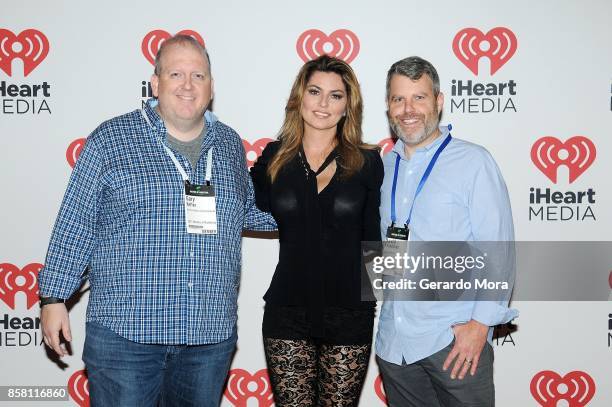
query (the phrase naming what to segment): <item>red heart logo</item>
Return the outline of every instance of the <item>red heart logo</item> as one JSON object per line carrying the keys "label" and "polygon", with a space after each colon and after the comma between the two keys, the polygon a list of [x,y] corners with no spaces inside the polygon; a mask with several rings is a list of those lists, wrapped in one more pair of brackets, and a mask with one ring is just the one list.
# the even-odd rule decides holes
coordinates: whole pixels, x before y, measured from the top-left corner
{"label": "red heart logo", "polygon": [[11,31],[4,29],[0,29],[0,69],[5,72],[8,76],[12,76],[12,69],[11,67],[13,59],[19,58],[23,61],[24,75],[26,77],[45,59],[49,51],[49,42],[46,36],[40,31],[33,29],[28,29],[23,31],[17,36]]}
{"label": "red heart logo", "polygon": [[380,140],[377,144],[381,149],[381,157],[385,155],[392,150],[395,144],[396,140],[396,139],[395,139],[391,137]]}
{"label": "red heart logo", "polygon": [[249,168],[252,167],[257,159],[261,154],[263,150],[269,142],[274,141],[269,138],[262,138],[257,140],[252,144],[242,138],[242,142],[245,150],[247,164]]}
{"label": "red heart logo", "polygon": [[[142,41],[141,46],[142,53],[149,62],[154,66],[155,57],[161,45],[164,41],[172,36],[171,34],[164,30],[154,30],[145,35]],[[203,39],[196,31],[186,29],[178,32],[177,35],[181,34],[190,36],[197,40],[202,46],[206,46]]]}
{"label": "red heart logo", "polygon": [[478,65],[480,58],[487,57],[490,62],[490,74],[493,75],[513,56],[517,48],[517,39],[513,32],[507,28],[503,27],[497,27],[490,30],[487,34],[483,34],[478,28],[466,28],[458,32],[453,40],[453,50],[458,59],[469,69],[476,75],[478,75]]}
{"label": "red heart logo", "polygon": [[374,389],[376,394],[381,401],[386,405],[388,404],[388,403],[384,389],[381,375],[378,375],[374,383]]}
{"label": "red heart logo", "polygon": [[72,374],[68,381],[68,391],[71,398],[81,407],[89,407],[90,405],[89,392],[88,379],[86,370],[79,370]]}
{"label": "red heart logo", "polygon": [[584,407],[593,398],[596,388],[594,380],[586,373],[582,371],[573,371],[562,377],[554,371],[543,371],[536,374],[533,378],[530,385],[531,394],[538,403],[543,407],[556,407],[558,401],[562,400],[567,401],[569,407]]}
{"label": "red heart logo", "polygon": [[301,34],[296,43],[296,50],[301,59],[305,62],[316,58],[324,54],[340,59],[350,64],[358,55],[360,48],[360,43],[358,38],[352,31],[345,29],[340,29],[333,32],[329,36],[317,29],[310,29]]}
{"label": "red heart logo", "polygon": [[258,371],[253,375],[243,369],[231,369],[228,375],[226,388],[224,395],[232,404],[235,407],[247,407],[248,399],[255,398],[258,402],[258,407],[269,407],[274,404],[272,391],[267,371],[267,369],[262,369]]}
{"label": "red heart logo", "polygon": [[15,297],[18,292],[22,292],[26,294],[26,305],[28,310],[39,301],[39,292],[37,280],[38,274],[43,267],[41,263],[31,263],[20,269],[15,265],[8,263],[0,263],[0,299],[10,308],[15,310]]}
{"label": "red heart logo", "polygon": [[531,151],[531,158],[536,167],[554,183],[557,184],[557,168],[561,165],[566,165],[569,170],[569,183],[573,182],[583,173],[587,170],[596,158],[596,149],[594,143],[586,137],[580,136],[573,136],[564,143],[557,138],[548,136],[538,139],[533,145]]}
{"label": "red heart logo", "polygon": [[66,151],[66,158],[69,165],[70,165],[73,169],[79,156],[86,141],[86,138],[79,138],[70,143]]}

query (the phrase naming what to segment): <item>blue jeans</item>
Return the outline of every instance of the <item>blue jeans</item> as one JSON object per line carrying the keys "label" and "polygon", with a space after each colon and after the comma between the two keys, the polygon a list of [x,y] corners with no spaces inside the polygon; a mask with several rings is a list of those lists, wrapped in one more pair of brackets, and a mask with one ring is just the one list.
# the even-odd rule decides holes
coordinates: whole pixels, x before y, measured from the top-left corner
{"label": "blue jeans", "polygon": [[115,407],[124,406],[219,406],[223,388],[237,340],[236,331],[229,339],[217,344],[193,346],[141,344],[130,341],[118,335],[113,331],[97,323],[89,322],[86,325],[86,337],[83,354],[83,358],[88,374],[91,406],[111,406]]}

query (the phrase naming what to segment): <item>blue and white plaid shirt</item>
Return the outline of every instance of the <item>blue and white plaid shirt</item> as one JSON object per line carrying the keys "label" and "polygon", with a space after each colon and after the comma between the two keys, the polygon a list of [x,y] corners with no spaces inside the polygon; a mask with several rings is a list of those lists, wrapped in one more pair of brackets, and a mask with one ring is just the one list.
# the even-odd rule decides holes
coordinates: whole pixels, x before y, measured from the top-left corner
{"label": "blue and white plaid shirt", "polygon": [[105,122],[89,136],[73,171],[52,235],[44,268],[39,275],[40,296],[67,298],[79,288],[86,267],[90,269],[88,276],[91,288],[87,319],[104,325],[127,339],[142,343],[195,345],[221,342],[232,334],[237,320],[237,298],[241,264],[241,233],[243,228],[255,230],[275,230],[273,217],[256,209],[251,179],[248,175],[244,150],[240,137],[211,113],[205,112],[206,132],[199,161],[194,171],[187,159],[175,151],[175,155],[189,176],[191,183],[204,184],[207,151],[213,147],[212,182],[215,188],[218,231],[216,235],[199,235],[186,233],[183,197],[184,185],[180,174],[164,148],[166,131],[163,121],[153,108],[155,101],[149,101],[143,110],[138,110]]}

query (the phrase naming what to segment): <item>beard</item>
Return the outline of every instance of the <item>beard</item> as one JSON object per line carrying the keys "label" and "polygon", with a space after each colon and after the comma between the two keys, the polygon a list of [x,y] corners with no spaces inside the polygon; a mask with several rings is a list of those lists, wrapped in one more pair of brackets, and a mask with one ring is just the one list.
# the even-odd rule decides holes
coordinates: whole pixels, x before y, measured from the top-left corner
{"label": "beard", "polygon": [[417,145],[428,138],[435,132],[439,125],[438,112],[435,111],[430,120],[426,120],[426,115],[417,115],[409,117],[411,119],[418,118],[424,123],[422,128],[413,132],[410,134],[405,133],[402,128],[399,120],[395,119],[389,120],[389,124],[396,136],[408,145]]}

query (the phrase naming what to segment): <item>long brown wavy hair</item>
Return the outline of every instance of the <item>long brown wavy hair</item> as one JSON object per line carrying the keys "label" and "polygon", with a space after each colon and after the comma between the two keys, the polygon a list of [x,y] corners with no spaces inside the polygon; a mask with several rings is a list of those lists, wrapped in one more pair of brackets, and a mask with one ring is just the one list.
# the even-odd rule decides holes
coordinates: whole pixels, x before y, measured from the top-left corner
{"label": "long brown wavy hair", "polygon": [[315,72],[336,73],[341,77],[347,92],[347,102],[346,115],[337,123],[336,139],[339,156],[338,164],[343,170],[342,175],[348,177],[361,169],[364,164],[364,158],[360,148],[371,149],[376,147],[363,143],[361,130],[363,106],[359,83],[352,68],[342,60],[327,55],[323,55],[306,63],[299,72],[292,87],[288,101],[285,108],[286,117],[277,137],[281,142],[280,148],[268,166],[268,173],[273,183],[282,168],[295,157],[300,148],[304,133],[304,124],[301,110],[304,93],[309,80]]}

